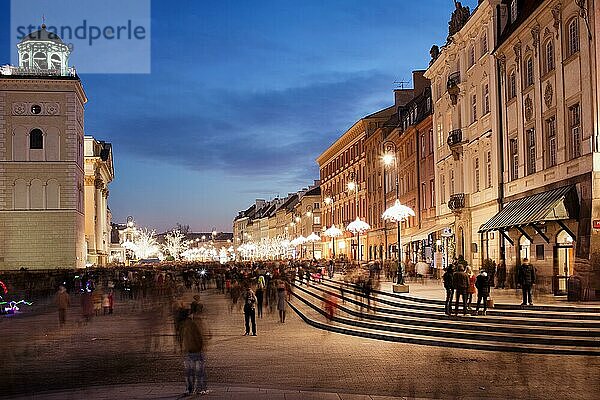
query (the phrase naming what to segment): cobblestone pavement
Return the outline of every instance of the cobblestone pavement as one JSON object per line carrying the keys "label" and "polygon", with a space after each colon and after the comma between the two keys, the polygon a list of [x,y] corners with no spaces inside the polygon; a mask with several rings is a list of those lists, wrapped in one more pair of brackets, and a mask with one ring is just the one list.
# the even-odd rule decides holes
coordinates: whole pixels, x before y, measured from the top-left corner
{"label": "cobblestone pavement", "polygon": [[[231,310],[225,296],[210,290],[201,294],[205,307],[206,324],[211,328],[212,336],[208,350],[208,381],[214,387],[240,387],[419,398],[595,399],[600,397],[599,357],[553,356],[482,351],[392,343],[342,335],[319,330],[304,324],[289,308],[286,324],[278,324],[276,312],[265,311],[264,318],[258,320],[258,337],[243,337],[243,316],[239,308]],[[175,350],[169,313],[131,301],[117,304],[114,316],[98,316],[88,324],[78,323],[79,308],[70,309],[68,329],[59,330],[55,312],[0,320],[0,348],[2,372],[0,382],[0,395],[12,397],[16,394],[90,386],[122,385],[133,383],[183,385],[181,357]]]}

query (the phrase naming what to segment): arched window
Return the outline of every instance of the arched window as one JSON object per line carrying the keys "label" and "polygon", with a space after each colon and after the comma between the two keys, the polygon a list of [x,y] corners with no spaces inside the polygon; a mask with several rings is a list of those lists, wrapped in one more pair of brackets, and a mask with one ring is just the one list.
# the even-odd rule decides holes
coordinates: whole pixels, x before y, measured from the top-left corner
{"label": "arched window", "polygon": [[54,53],[51,57],[52,69],[61,69],[62,63],[61,58],[59,55],[55,54]]}
{"label": "arched window", "polygon": [[30,149],[43,149],[43,132],[39,129],[36,128],[31,131],[29,136],[30,142]]}
{"label": "arched window", "polygon": [[551,39],[546,42],[544,54],[544,72],[546,73],[554,70],[555,68],[554,51],[554,47],[552,39]]}
{"label": "arched window", "polygon": [[54,179],[49,179],[46,184],[46,209],[59,209],[59,188],[58,181]]}
{"label": "arched window", "polygon": [[38,179],[33,179],[30,184],[30,209],[44,209],[44,193],[42,181]]}
{"label": "arched window", "polygon": [[39,69],[48,69],[48,62],[46,53],[41,52],[37,52],[36,54],[35,52],[33,59],[34,63],[33,67]]}
{"label": "arched window", "polygon": [[22,56],[21,63],[21,67],[26,68],[30,68],[30,58],[28,53],[24,53]]}
{"label": "arched window", "polygon": [[530,258],[530,249],[531,243],[527,237],[523,235],[520,239],[519,242],[520,258],[521,262],[524,258]]}
{"label": "arched window", "polygon": [[578,20],[575,16],[567,25],[567,41],[568,39],[567,48],[567,56],[571,56],[579,51],[579,35]]}
{"label": "arched window", "polygon": [[28,209],[28,195],[27,184],[25,180],[21,179],[17,179],[14,184],[13,198],[14,200],[13,209]]}

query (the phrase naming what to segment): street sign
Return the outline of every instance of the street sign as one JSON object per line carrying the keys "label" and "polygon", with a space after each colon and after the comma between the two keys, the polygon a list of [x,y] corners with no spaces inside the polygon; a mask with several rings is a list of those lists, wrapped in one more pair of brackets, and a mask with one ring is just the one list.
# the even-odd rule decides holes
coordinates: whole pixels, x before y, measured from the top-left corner
{"label": "street sign", "polygon": [[593,228],[596,229],[600,229],[600,220],[593,220]]}

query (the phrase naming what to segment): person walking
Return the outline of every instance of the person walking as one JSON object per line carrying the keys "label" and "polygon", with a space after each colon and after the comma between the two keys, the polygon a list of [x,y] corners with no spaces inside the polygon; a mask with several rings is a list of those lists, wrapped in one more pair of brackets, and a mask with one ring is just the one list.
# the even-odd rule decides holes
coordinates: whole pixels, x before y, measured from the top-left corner
{"label": "person walking", "polygon": [[244,303],[245,330],[246,336],[250,334],[250,321],[252,325],[252,335],[257,337],[256,330],[256,314],[255,310],[257,301],[256,295],[248,285],[243,295]]}
{"label": "person walking", "polygon": [[454,294],[453,277],[453,270],[452,265],[448,265],[445,272],[442,277],[444,286],[446,292],[445,309],[445,313],[450,316],[452,309],[452,302]]}
{"label": "person walking", "polygon": [[469,284],[469,280],[468,276],[464,271],[463,265],[459,264],[458,269],[452,276],[453,286],[455,290],[456,294],[455,311],[455,315],[458,315],[460,297],[462,296],[463,310],[463,315],[467,316],[466,315],[467,307],[467,301],[466,297],[468,290]]}
{"label": "person walking", "polygon": [[501,258],[497,266],[497,283],[496,288],[500,288],[503,289],[505,288],[506,274],[507,273],[506,268],[505,259]]}
{"label": "person walking", "polygon": [[487,299],[489,295],[490,289],[489,279],[486,270],[480,270],[479,274],[476,278],[475,285],[477,289],[477,302],[476,306],[475,315],[478,315],[478,311],[481,303],[483,300],[483,315],[486,315],[487,307]]}
{"label": "person walking", "polygon": [[55,303],[56,303],[58,310],[59,318],[59,322],[60,326],[64,326],[66,322],[66,316],[67,310],[70,305],[70,298],[67,292],[65,287],[61,285],[56,295]]}
{"label": "person walking", "polygon": [[523,298],[521,305],[523,306],[528,305],[533,306],[531,291],[532,287],[535,283],[536,277],[535,269],[530,263],[528,258],[524,258],[523,262],[518,271],[518,281],[521,285]]}
{"label": "person walking", "polygon": [[207,388],[205,366],[206,357],[205,353],[206,345],[206,341],[210,338],[210,334],[205,328],[201,319],[191,319],[191,313],[186,315],[181,326],[181,346],[184,359],[184,366],[186,381],[186,395],[199,394],[204,395],[210,393]]}
{"label": "person walking", "polygon": [[286,300],[286,286],[284,280],[279,280],[277,287],[277,309],[279,313],[279,318],[281,323],[285,323],[286,309],[287,305]]}

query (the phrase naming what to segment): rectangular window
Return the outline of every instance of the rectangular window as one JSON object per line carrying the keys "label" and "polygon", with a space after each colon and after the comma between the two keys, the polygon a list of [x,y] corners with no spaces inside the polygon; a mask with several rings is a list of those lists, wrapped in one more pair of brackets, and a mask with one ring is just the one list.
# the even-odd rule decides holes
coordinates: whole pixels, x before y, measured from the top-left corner
{"label": "rectangular window", "polygon": [[427,208],[426,193],[426,183],[422,182],[424,183],[421,183],[421,209],[425,209]]}
{"label": "rectangular window", "polygon": [[536,144],[535,129],[531,128],[531,129],[526,130],[526,135],[527,157],[527,176],[536,172]]}
{"label": "rectangular window", "polygon": [[492,185],[492,162],[491,151],[486,152],[486,169],[487,173],[486,180],[486,188],[490,188]]}
{"label": "rectangular window", "polygon": [[318,202],[314,202],[313,205],[313,210],[316,210],[320,208],[320,203]]}
{"label": "rectangular window", "polygon": [[544,251],[544,246],[543,244],[540,244],[536,245],[536,260],[544,260],[545,256]]}
{"label": "rectangular window", "polygon": [[485,84],[483,88],[483,115],[488,114],[490,111],[489,90],[489,84]]}
{"label": "rectangular window", "polygon": [[469,50],[469,68],[473,66],[475,63],[475,47],[472,45]]}
{"label": "rectangular window", "polygon": [[440,204],[445,204],[446,202],[446,194],[445,175],[442,174],[440,178],[441,182],[440,183]]}
{"label": "rectangular window", "polygon": [[473,94],[471,98],[471,106],[472,110],[471,119],[471,123],[475,122],[477,119],[477,99],[476,94]]}
{"label": "rectangular window", "polygon": [[554,116],[546,120],[546,144],[547,148],[546,150],[547,154],[546,159],[546,167],[548,168],[556,165],[556,154],[557,150],[556,137],[556,120]]}
{"label": "rectangular window", "polygon": [[422,134],[421,135],[421,159],[425,158],[427,153],[426,152],[427,147],[426,146],[426,137],[424,133]]}
{"label": "rectangular window", "polygon": [[510,164],[511,180],[515,180],[518,179],[519,174],[518,173],[518,165],[519,161],[518,156],[518,143],[516,138],[512,139],[510,139]]}
{"label": "rectangular window", "polygon": [[321,221],[320,220],[320,216],[314,216],[313,219],[313,224],[316,225],[320,225]]}
{"label": "rectangular window", "polygon": [[428,132],[428,154],[433,154],[433,129],[430,129]]}
{"label": "rectangular window", "polygon": [[526,87],[533,85],[534,81],[534,74],[533,59],[534,58],[530,57],[526,60]]}
{"label": "rectangular window", "polygon": [[487,33],[488,32],[484,32],[481,39],[481,54],[483,55],[487,53],[488,52]]}
{"label": "rectangular window", "polygon": [[546,44],[545,49],[545,72],[549,72],[553,70],[554,70],[555,66],[554,57],[554,51],[553,42],[551,38]]}
{"label": "rectangular window", "polygon": [[508,98],[511,99],[515,98],[516,96],[517,91],[516,86],[516,75],[514,71],[510,74],[509,79],[509,89]]}
{"label": "rectangular window", "polygon": [[455,185],[454,174],[454,170],[450,170],[450,193],[451,195],[455,193]]}
{"label": "rectangular window", "polygon": [[438,148],[439,148],[445,145],[445,140],[443,130],[443,125],[440,123],[438,123],[437,126],[437,142]]}
{"label": "rectangular window", "polygon": [[429,182],[429,207],[431,208],[435,207],[435,182],[432,178]]}
{"label": "rectangular window", "polygon": [[572,55],[579,51],[579,34],[577,17],[574,17],[568,25],[568,56]]}
{"label": "rectangular window", "polygon": [[580,119],[580,110],[579,103],[569,107],[569,122],[571,149],[571,159],[581,156],[581,142]]}
{"label": "rectangular window", "polygon": [[475,193],[480,191],[480,167],[479,158],[475,158],[474,163],[474,189]]}

